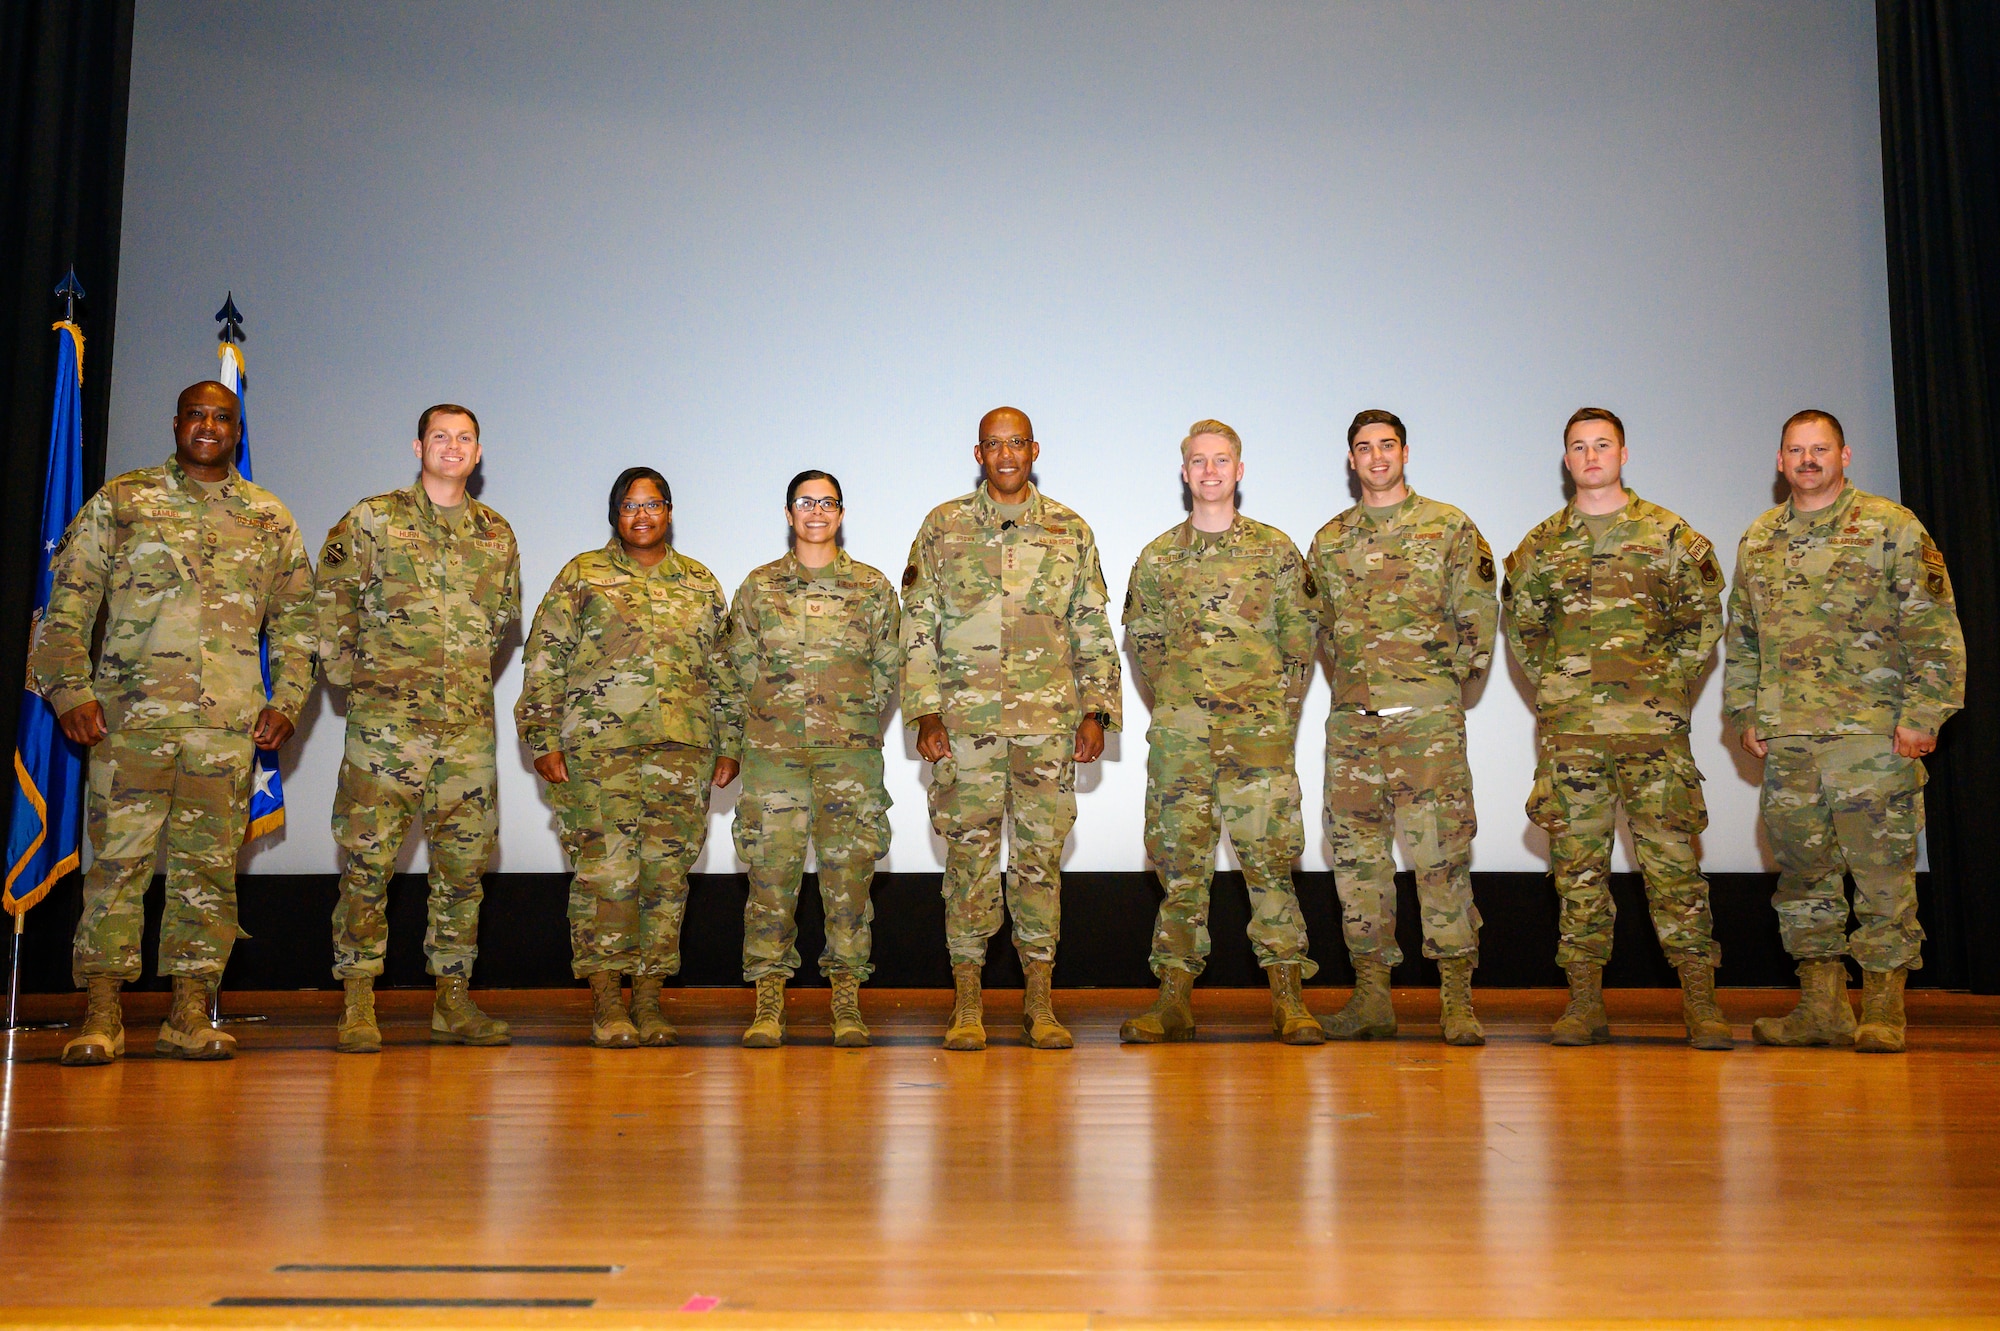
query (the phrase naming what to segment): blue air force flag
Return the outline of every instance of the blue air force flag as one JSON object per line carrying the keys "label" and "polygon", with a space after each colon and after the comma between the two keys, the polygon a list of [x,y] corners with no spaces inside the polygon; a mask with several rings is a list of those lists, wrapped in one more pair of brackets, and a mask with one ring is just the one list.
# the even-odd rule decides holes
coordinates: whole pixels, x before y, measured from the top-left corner
{"label": "blue air force flag", "polygon": [[[62,876],[79,867],[86,754],[61,734],[52,706],[33,691],[32,681],[22,696],[13,762],[14,788],[7,836],[4,893],[0,900],[9,914],[20,915],[40,900]],[[83,336],[79,326],[67,320],[54,324],[58,337],[58,358],[40,537],[39,560],[30,643],[38,635],[50,596],[52,557],[82,502],[82,436],[81,403]]]}
{"label": "blue air force flag", "polygon": [[[285,822],[285,801],[277,753],[260,749],[255,751],[245,842],[250,841],[282,827]],[[247,371],[240,346],[226,340],[218,343],[218,355],[222,363],[218,380],[238,394],[240,437],[235,463],[238,471],[245,479],[253,479],[250,448],[250,433],[247,416]],[[267,638],[260,636],[260,660],[267,699],[271,688]]]}

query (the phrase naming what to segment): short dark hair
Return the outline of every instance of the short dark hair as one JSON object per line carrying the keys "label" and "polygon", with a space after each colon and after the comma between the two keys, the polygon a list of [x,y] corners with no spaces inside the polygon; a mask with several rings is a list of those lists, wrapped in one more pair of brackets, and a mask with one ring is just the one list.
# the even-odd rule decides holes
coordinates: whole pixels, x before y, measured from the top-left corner
{"label": "short dark hair", "polygon": [[1350,451],[1360,430],[1369,425],[1380,424],[1389,426],[1395,433],[1400,444],[1407,446],[1407,433],[1404,424],[1395,413],[1380,409],[1368,409],[1357,413],[1347,431],[1347,443]]}
{"label": "short dark hair", "polygon": [[1586,406],[1576,410],[1566,423],[1563,433],[1565,444],[1569,430],[1580,422],[1596,420],[1609,423],[1617,432],[1621,446],[1626,442],[1626,434],[1621,420],[1615,413],[1606,408]]}
{"label": "short dark hair", "polygon": [[633,484],[640,479],[651,480],[659,488],[662,499],[668,508],[672,507],[672,496],[670,487],[661,473],[651,467],[635,466],[626,469],[619,474],[611,488],[608,506],[609,521],[615,530],[620,514],[620,508]]}
{"label": "short dark hair", "polygon": [[1781,443],[1784,436],[1794,425],[1812,422],[1821,422],[1831,427],[1839,443],[1844,447],[1845,443],[1844,430],[1839,420],[1832,413],[1816,408],[1807,408],[1797,412],[1787,419],[1781,431]]}
{"label": "short dark hair", "polygon": [[427,435],[429,423],[436,414],[457,414],[465,416],[472,421],[476,440],[479,436],[480,430],[478,418],[469,408],[453,403],[438,403],[424,410],[420,415],[416,437],[420,441]]}
{"label": "short dark hair", "polygon": [[830,483],[835,490],[835,497],[844,505],[844,495],[839,480],[827,471],[816,469],[807,469],[794,476],[787,487],[785,504],[788,509],[795,499],[801,485],[812,480],[824,480]]}

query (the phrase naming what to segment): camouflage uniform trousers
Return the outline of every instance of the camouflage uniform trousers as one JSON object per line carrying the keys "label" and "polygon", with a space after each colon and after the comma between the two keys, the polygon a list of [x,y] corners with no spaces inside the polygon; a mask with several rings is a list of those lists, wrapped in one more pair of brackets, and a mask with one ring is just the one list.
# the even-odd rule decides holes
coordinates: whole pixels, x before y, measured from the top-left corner
{"label": "camouflage uniform trousers", "polygon": [[1374,717],[1337,706],[1328,719],[1323,810],[1343,916],[1343,935],[1351,958],[1369,957],[1393,968],[1404,959],[1396,937],[1397,901],[1394,843],[1398,833],[1406,840],[1415,868],[1423,931],[1423,955],[1430,959],[1476,956],[1481,918],[1473,900],[1469,866],[1476,825],[1462,707],[1449,705],[1417,708],[1394,716]]}
{"label": "camouflage uniform trousers", "polygon": [[743,975],[751,983],[767,975],[792,976],[802,963],[796,948],[796,912],[809,840],[816,852],[820,893],[825,913],[825,947],[818,962],[821,975],[849,974],[864,982],[871,973],[873,905],[870,896],[876,862],[890,845],[882,750],[874,748],[747,750],[743,756],[742,788],[735,815],[734,839],[738,855],[748,868],[749,892],[744,915]]}
{"label": "camouflage uniform trousers", "polygon": [[556,794],[574,871],[568,901],[574,976],[583,977],[600,972],[653,977],[675,976],[681,968],[681,933],[689,890],[688,873],[704,849],[708,826],[709,794],[717,756],[710,748],[671,743],[566,755],[569,780],[549,789]]}
{"label": "camouflage uniform trousers", "polygon": [[948,843],[943,885],[948,949],[952,963],[983,963],[987,942],[1002,925],[1002,890],[999,866],[1003,823],[1011,816],[1011,844],[1005,886],[1015,945],[1023,961],[1054,961],[1060,930],[1060,862],[1064,844],[1076,818],[1074,740],[1072,735],[1014,736],[952,734],[949,755],[935,764],[927,798],[933,829]]}
{"label": "camouflage uniform trousers", "polygon": [[450,728],[397,721],[376,725],[349,723],[331,823],[336,843],[346,852],[333,924],[336,978],[380,976],[387,955],[388,929],[385,907],[389,879],[410,828],[421,814],[430,857],[425,953],[432,976],[470,979],[477,954],[478,918],[483,894],[482,875],[491,859],[496,833],[495,732],[490,722]]}
{"label": "camouflage uniform trousers", "polygon": [[1217,725],[1206,735],[1190,735],[1156,725],[1147,735],[1146,849],[1162,880],[1164,896],[1158,911],[1149,964],[1156,977],[1173,967],[1199,975],[1212,948],[1207,921],[1217,845],[1225,828],[1243,868],[1252,911],[1247,933],[1260,966],[1297,962],[1308,977],[1318,969],[1307,953],[1307,934],[1292,878],[1292,866],[1303,850],[1304,836],[1294,736],[1289,727],[1229,728]]}
{"label": "camouflage uniform trousers", "polygon": [[72,974],[79,988],[91,977],[113,976],[132,983],[140,978],[144,895],[152,876],[162,829],[167,841],[166,897],[158,948],[160,974],[219,977],[225,967],[238,931],[235,873],[246,824],[254,748],[248,734],[209,728],[115,730],[91,749],[86,822],[95,857],[83,883],[83,907],[74,938]]}
{"label": "camouflage uniform trousers", "polygon": [[[1919,968],[1923,931],[1918,922],[1914,879],[1918,835],[1924,825],[1920,790],[1927,776],[1920,761],[1895,755],[1889,736],[1790,737],[1770,739],[1761,794],[1762,815],[1781,873],[1774,900],[1786,952],[1802,961],[1851,955],[1866,971]],[[1855,880],[1853,910],[1860,925],[1849,938],[1844,873]]]}
{"label": "camouflage uniform trousers", "polygon": [[1692,841],[1708,822],[1700,781],[1686,734],[1599,736],[1557,735],[1543,738],[1535,786],[1526,805],[1529,818],[1549,833],[1552,868],[1560,901],[1558,965],[1607,963],[1612,951],[1615,910],[1609,879],[1617,806],[1623,805],[1633,837],[1655,930],[1669,963],[1700,959],[1719,966],[1721,952],[1714,940],[1709,891]]}

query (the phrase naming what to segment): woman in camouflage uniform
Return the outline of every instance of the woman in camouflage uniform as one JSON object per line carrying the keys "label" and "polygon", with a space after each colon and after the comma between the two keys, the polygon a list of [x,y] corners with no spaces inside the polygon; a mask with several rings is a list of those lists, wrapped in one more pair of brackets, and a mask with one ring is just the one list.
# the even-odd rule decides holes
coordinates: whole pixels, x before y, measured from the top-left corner
{"label": "woman in camouflage uniform", "polygon": [[[540,605],[526,646],[523,690],[515,712],[519,730],[548,786],[574,872],[569,902],[574,974],[588,978],[593,992],[592,1042],[605,1049],[674,1044],[677,1035],[659,1008],[661,978],[678,972],[688,873],[705,843],[709,788],[734,780],[738,762],[717,752],[735,748],[741,724],[738,695],[720,649],[726,612],[719,584],[707,568],[670,548],[671,492],[663,476],[648,467],[621,472],[610,493],[609,515],[616,534],[604,547],[579,555],[562,569]],[[633,979],[630,1011],[620,991],[625,974]]]}
{"label": "woman in camouflage uniform", "polygon": [[758,986],[754,1020],[742,1039],[747,1048],[777,1047],[785,1035],[783,988],[798,966],[795,914],[809,840],[816,850],[827,934],[819,969],[831,981],[835,1045],[867,1046],[870,1036],[860,1014],[857,989],[870,973],[871,886],[876,861],[889,848],[888,797],[883,783],[882,720],[895,688],[900,661],[900,613],[895,591],[884,575],[838,549],[843,503],[838,481],[827,473],[809,469],[790,481],[785,516],[794,536],[791,553],[750,573],[737,593],[730,614],[727,650],[734,686],[744,700],[743,787],[737,808],[734,840],[751,879],[745,914],[744,977]]}

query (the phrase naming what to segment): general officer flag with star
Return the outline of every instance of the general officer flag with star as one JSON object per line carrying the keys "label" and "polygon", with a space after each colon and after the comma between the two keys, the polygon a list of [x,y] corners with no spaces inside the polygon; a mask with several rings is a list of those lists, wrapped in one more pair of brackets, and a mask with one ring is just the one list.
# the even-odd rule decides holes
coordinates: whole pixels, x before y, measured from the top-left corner
{"label": "general officer flag with star", "polygon": [[[63,875],[79,867],[86,754],[62,734],[52,706],[29,687],[22,697],[13,759],[14,787],[7,837],[5,884],[0,904],[17,917],[42,899]],[[50,596],[52,561],[61,538],[83,502],[81,397],[84,338],[78,325],[67,319],[54,325],[58,340],[58,359],[39,547],[39,559],[30,642],[38,635]]]}
{"label": "general officer flag with star", "polygon": [[[277,752],[257,749],[252,770],[252,784],[245,837],[245,843],[285,826],[285,800]],[[241,350],[229,335],[241,335],[233,316],[226,324],[217,351],[222,364],[218,379],[237,394],[240,435],[235,465],[238,472],[247,480],[253,479],[247,406],[247,368]],[[259,653],[267,699],[271,690],[268,639],[260,636]],[[224,308],[227,315],[234,316],[233,297]]]}

